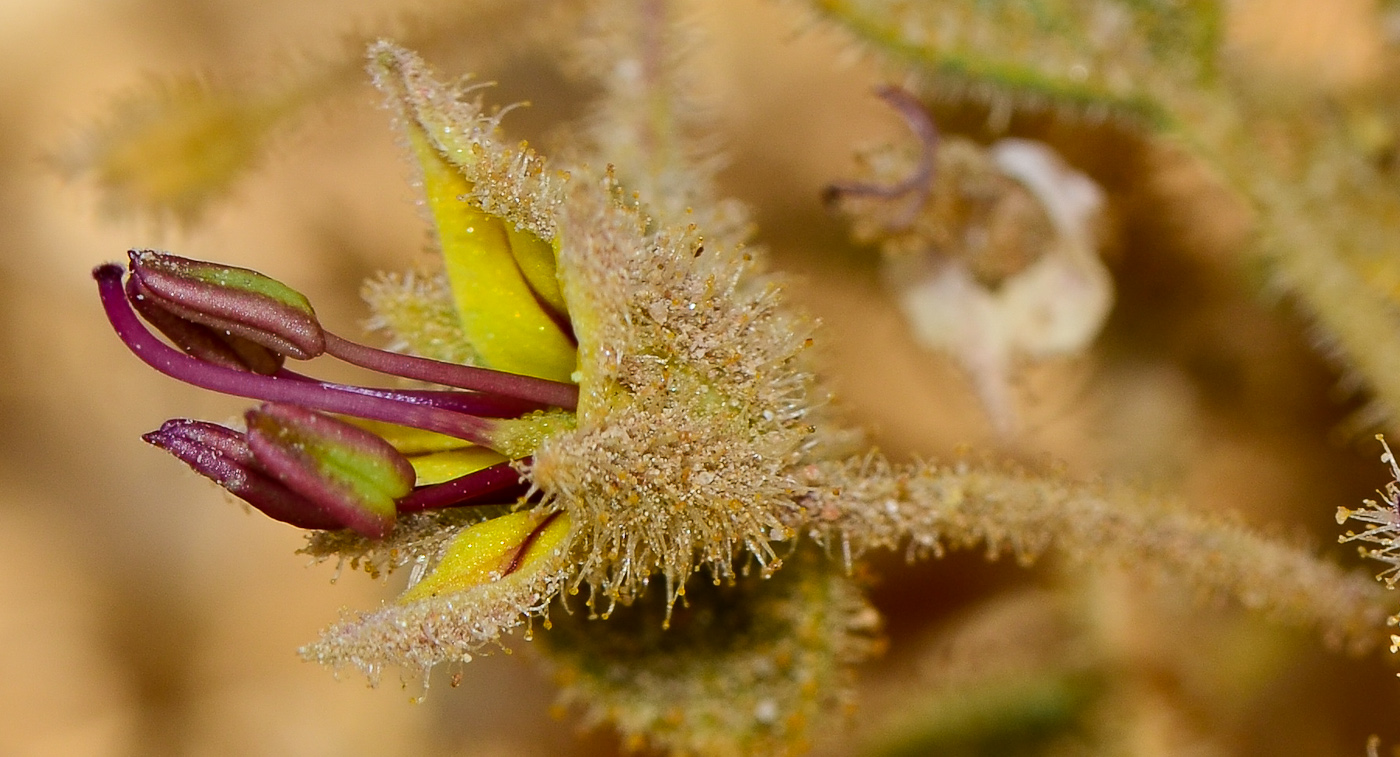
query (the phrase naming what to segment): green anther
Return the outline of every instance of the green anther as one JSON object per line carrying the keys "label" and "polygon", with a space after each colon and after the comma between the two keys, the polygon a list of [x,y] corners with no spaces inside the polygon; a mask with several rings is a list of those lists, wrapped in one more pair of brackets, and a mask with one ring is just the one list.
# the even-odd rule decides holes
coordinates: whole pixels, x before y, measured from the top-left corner
{"label": "green anther", "polygon": [[315,317],[314,311],[309,301],[305,296],[283,283],[252,270],[227,266],[205,265],[194,265],[184,268],[184,274],[191,278],[222,287],[244,291],[262,296]]}

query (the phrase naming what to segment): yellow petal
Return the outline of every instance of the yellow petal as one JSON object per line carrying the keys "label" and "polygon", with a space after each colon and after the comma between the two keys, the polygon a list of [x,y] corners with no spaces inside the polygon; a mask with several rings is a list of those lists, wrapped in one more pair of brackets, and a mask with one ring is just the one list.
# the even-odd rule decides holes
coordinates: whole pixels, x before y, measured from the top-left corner
{"label": "yellow petal", "polygon": [[402,426],[390,423],[342,416],[342,420],[371,432],[389,442],[396,450],[405,455],[416,455],[458,449],[471,446],[469,442],[462,439],[430,431]]}
{"label": "yellow petal", "polygon": [[[449,545],[443,558],[435,569],[401,596],[398,601],[405,603],[449,593],[462,591],[499,580],[515,560],[521,548],[541,521],[541,516],[532,510],[513,513],[468,527],[459,533]],[[569,516],[563,515],[554,519],[529,545],[512,575],[523,572],[561,545],[569,530]]]}
{"label": "yellow petal", "polygon": [[567,309],[557,276],[557,260],[555,247],[527,230],[517,229],[510,223],[505,223],[512,253],[519,268],[531,287],[541,300],[558,314],[567,314]]}
{"label": "yellow petal", "polygon": [[568,513],[562,513],[550,523],[540,532],[521,558],[517,572],[522,573],[532,569],[557,549],[563,546],[571,530],[571,521]]}
{"label": "yellow petal", "polygon": [[470,446],[465,448],[420,455],[408,458],[416,474],[416,486],[427,486],[451,480],[506,461],[508,458],[490,449],[478,446]]}
{"label": "yellow petal", "polygon": [[[464,332],[485,367],[559,381],[569,381],[576,367],[576,349],[572,341],[539,303],[514,255],[506,222],[476,208],[461,198],[472,190],[469,181],[434,148],[417,125],[409,125],[410,140],[423,169],[425,193],[436,226],[448,276]],[[522,254],[533,261],[540,257],[531,245],[521,244]],[[539,262],[531,263],[532,269],[539,269]],[[536,238],[539,245],[549,246]]]}

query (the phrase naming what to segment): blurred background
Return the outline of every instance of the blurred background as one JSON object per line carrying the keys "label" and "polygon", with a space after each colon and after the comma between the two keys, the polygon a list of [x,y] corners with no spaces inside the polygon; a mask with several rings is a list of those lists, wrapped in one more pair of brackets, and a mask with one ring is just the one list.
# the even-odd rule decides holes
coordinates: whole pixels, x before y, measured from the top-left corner
{"label": "blurred background", "polygon": [[[382,30],[419,40],[439,70],[499,81],[493,102],[532,101],[506,119],[507,130],[545,146],[585,110],[592,90],[568,79],[548,51],[498,37],[520,27],[479,27],[446,4],[376,0],[0,0],[0,429],[0,755],[423,755],[612,754],[618,746],[607,733],[578,734],[567,713],[551,712],[553,686],[524,649],[464,665],[458,689],[439,679],[423,704],[390,675],[378,690],[299,661],[294,652],[343,608],[373,608],[399,586],[307,561],[297,531],[249,513],[138,437],[172,416],[229,419],[244,405],[179,385],[144,368],[107,330],[88,271],[136,246],[261,269],[306,293],[331,327],[351,334],[367,315],[357,293],[367,275],[421,264],[431,244],[390,122],[368,84],[345,84],[278,133],[263,160],[193,224],[108,208],[90,180],[63,170],[123,104],[184,73],[233,88],[289,80],[333,63]],[[849,244],[844,224],[822,210],[821,189],[856,172],[854,147],[905,138],[905,126],[871,94],[882,69],[788,3],[718,0],[694,9],[707,40],[696,48],[697,72],[715,97],[715,130],[729,157],[723,189],[751,204],[775,267],[791,273],[793,297],[823,320],[821,347],[842,406],[891,457],[1008,459],[1084,479],[1119,479],[1201,510],[1221,511],[1355,565],[1354,551],[1335,545],[1335,507],[1355,504],[1387,480],[1369,436],[1338,431],[1363,401],[1312,346],[1307,325],[1236,252],[1250,232],[1250,211],[1182,155],[1107,124],[1086,129],[1047,117],[1013,119],[1011,132],[1047,140],[1109,192],[1110,235],[1104,250],[1118,299],[1104,332],[1087,354],[1021,370],[1015,388],[1024,428],[1011,440],[996,437],[957,362],[919,348],[880,282],[875,252]],[[1163,716],[1162,754],[1362,755],[1367,733],[1400,740],[1394,716],[1400,685],[1382,651],[1358,660],[1329,650],[1311,634],[1279,628],[1162,585],[1147,591],[1108,575],[1096,593],[1101,633],[1155,694],[1188,703]],[[1064,582],[1051,560],[1032,570],[961,553],[909,568],[896,558],[877,563],[875,601],[889,617],[890,654],[864,671],[861,708],[847,722],[857,741],[921,693],[921,678],[942,630],[995,598]],[[1264,65],[1325,68],[1327,77],[1365,76],[1368,3],[1240,2],[1230,33]],[[986,112],[950,105],[940,122],[986,141]]]}

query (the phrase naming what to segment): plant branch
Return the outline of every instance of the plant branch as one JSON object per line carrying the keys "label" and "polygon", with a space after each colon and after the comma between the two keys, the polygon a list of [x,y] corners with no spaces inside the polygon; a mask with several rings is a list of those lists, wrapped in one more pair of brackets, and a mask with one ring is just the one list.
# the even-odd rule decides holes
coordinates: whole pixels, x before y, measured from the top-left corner
{"label": "plant branch", "polygon": [[1224,518],[1177,509],[1133,495],[1020,472],[960,466],[950,468],[922,465],[897,467],[876,456],[807,467],[802,471],[812,488],[791,525],[830,549],[840,549],[848,561],[868,549],[907,546],[911,557],[926,553],[941,554],[945,548],[985,544],[990,557],[1009,551],[1028,563],[1051,547],[1073,562],[1131,567],[1167,580],[1188,582],[1207,594],[1227,596],[1248,608],[1296,625],[1319,628],[1328,642],[1362,652],[1386,641],[1385,622],[1398,603],[1365,573],[1345,571],[1306,550],[1262,535]]}

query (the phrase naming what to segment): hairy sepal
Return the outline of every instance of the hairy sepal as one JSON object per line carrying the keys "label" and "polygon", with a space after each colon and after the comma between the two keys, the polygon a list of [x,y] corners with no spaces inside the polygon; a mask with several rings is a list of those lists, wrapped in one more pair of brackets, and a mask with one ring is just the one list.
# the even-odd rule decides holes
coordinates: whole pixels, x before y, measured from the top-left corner
{"label": "hairy sepal", "polygon": [[[516,572],[457,590],[414,594],[412,588],[405,595],[410,601],[390,604],[374,612],[345,613],[340,622],[324,630],[318,640],[300,649],[303,659],[336,668],[352,667],[366,675],[372,684],[377,684],[385,667],[396,666],[408,676],[421,675],[424,679],[435,665],[445,662],[465,662],[499,644],[502,636],[546,613],[549,605],[573,574],[572,533],[555,539]],[[444,543],[435,562],[440,563],[459,535],[491,522],[463,527]]]}
{"label": "hairy sepal", "polygon": [[878,613],[861,598],[859,585],[814,549],[806,548],[791,557],[786,568],[770,579],[754,573],[740,577],[733,585],[692,587],[685,607],[676,609],[671,630],[663,630],[664,619],[672,612],[664,595],[654,591],[605,622],[587,619],[583,613],[558,618],[554,628],[542,637],[561,688],[560,702],[582,710],[585,724],[610,722],[620,731],[629,747],[648,746],[668,753],[730,756],[804,753],[812,740],[835,731],[825,719],[852,702],[853,665],[881,650]]}
{"label": "hairy sepal", "polygon": [[801,460],[814,431],[807,418],[812,377],[804,365],[811,324],[784,308],[777,282],[762,273],[751,252],[708,245],[691,227],[650,229],[650,221],[622,199],[609,175],[580,180],[564,205],[559,226],[561,278],[579,339],[581,387],[577,430],[545,438],[534,456],[531,478],[579,523],[586,552],[579,579],[612,602],[630,602],[657,573],[667,582],[672,599],[693,571],[706,565],[718,581],[734,577],[731,560],[745,549],[771,568],[777,563],[770,540],[787,538],[780,516],[799,492],[788,471]]}
{"label": "hairy sepal", "polygon": [[566,326],[567,308],[557,281],[552,208],[562,177],[549,171],[544,160],[527,147],[507,148],[499,135],[500,112],[488,117],[480,100],[464,100],[461,92],[436,81],[419,57],[382,41],[369,50],[376,85],[388,96],[390,106],[400,114],[410,151],[421,169],[422,184],[443,255],[444,264],[464,334],[482,366],[560,381],[569,381],[575,370],[575,347]]}

